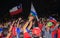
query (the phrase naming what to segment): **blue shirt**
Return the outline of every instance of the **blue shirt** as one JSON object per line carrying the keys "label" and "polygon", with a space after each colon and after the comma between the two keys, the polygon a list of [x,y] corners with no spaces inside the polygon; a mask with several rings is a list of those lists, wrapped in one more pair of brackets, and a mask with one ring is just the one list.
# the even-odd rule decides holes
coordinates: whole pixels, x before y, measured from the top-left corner
{"label": "blue shirt", "polygon": [[17,28],[17,34],[20,34],[20,28]]}
{"label": "blue shirt", "polygon": [[31,31],[27,29],[29,28],[26,28],[27,32],[29,32]]}
{"label": "blue shirt", "polygon": [[3,28],[0,28],[0,32],[4,31],[3,30]]}

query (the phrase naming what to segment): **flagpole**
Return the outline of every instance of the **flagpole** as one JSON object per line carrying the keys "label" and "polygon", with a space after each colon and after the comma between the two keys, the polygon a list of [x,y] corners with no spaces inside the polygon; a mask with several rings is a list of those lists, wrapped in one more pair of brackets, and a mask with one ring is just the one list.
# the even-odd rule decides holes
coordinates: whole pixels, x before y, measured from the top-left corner
{"label": "flagpole", "polygon": [[37,21],[39,21],[37,14],[36,17]]}

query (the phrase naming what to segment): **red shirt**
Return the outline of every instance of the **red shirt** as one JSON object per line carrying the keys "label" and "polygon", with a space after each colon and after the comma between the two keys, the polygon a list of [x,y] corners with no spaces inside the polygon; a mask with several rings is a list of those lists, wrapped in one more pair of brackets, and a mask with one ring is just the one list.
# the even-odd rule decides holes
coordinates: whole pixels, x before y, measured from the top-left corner
{"label": "red shirt", "polygon": [[32,34],[35,34],[36,36],[40,36],[41,31],[39,27],[36,27],[32,29]]}
{"label": "red shirt", "polygon": [[38,23],[38,28],[39,26],[40,30],[42,30],[43,24],[42,23]]}
{"label": "red shirt", "polygon": [[[57,30],[54,30],[52,33],[52,38],[54,38],[54,34],[55,35]],[[50,28],[54,28],[55,26],[54,25]]]}
{"label": "red shirt", "polygon": [[60,29],[58,29],[58,34],[57,38],[60,38]]}
{"label": "red shirt", "polygon": [[9,38],[12,38],[12,35],[10,35]]}
{"label": "red shirt", "polygon": [[16,34],[16,27],[12,27],[12,35],[15,36],[16,36],[17,32]]}
{"label": "red shirt", "polygon": [[24,34],[24,38],[31,38],[31,37],[28,32],[25,32]]}
{"label": "red shirt", "polygon": [[3,37],[3,34],[1,34],[0,37],[1,38]]}

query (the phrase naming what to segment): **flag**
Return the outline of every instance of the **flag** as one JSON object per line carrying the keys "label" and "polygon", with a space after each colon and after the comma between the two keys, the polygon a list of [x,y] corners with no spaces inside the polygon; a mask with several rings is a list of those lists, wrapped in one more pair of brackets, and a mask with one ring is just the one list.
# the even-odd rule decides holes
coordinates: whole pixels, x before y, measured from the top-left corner
{"label": "flag", "polygon": [[54,23],[56,26],[57,20],[55,18],[51,17],[49,17],[50,22]]}
{"label": "flag", "polygon": [[49,27],[53,25],[53,23],[52,22],[48,22],[47,25],[48,27],[49,25]]}
{"label": "flag", "polygon": [[56,19],[50,16],[49,19],[50,20],[55,20],[56,22]]}
{"label": "flag", "polygon": [[38,18],[37,13],[33,5],[34,4],[31,4],[31,8],[30,15],[35,16],[37,20],[38,21],[39,21]]}
{"label": "flag", "polygon": [[11,16],[16,15],[22,12],[22,4],[21,4],[19,5],[18,5],[9,10]]}
{"label": "flag", "polygon": [[37,14],[34,8],[33,4],[31,4],[31,9],[30,13],[31,15],[36,16]]}

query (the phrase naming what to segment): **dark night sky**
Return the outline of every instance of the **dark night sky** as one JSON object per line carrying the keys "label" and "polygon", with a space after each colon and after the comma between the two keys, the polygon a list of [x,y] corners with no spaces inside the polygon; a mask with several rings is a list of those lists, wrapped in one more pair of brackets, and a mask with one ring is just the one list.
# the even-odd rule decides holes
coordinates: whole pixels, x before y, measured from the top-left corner
{"label": "dark night sky", "polygon": [[[38,9],[36,8],[37,6],[35,6],[35,9],[37,9],[36,11],[37,11],[37,12],[39,16],[46,16],[46,15],[57,14],[58,12],[57,12],[57,6],[56,6],[57,5],[57,1],[56,0],[55,1],[54,0],[50,0],[48,1],[48,0],[41,0],[39,4],[40,4],[40,7]],[[14,1],[13,0],[8,0],[6,1],[6,0],[2,0],[0,1],[0,19],[4,19],[4,17],[7,17],[7,18],[10,17],[10,16],[8,12],[9,9],[11,9],[13,7],[19,4],[20,3],[21,3],[20,0],[14,0]],[[25,14],[24,16],[27,15],[25,13],[22,13],[22,16],[23,16],[23,14]],[[40,10],[41,12],[39,12]],[[29,14],[29,13],[26,13]],[[39,9],[39,10],[38,10]],[[17,15],[16,16],[17,16]],[[19,15],[18,15],[19,16]]]}

